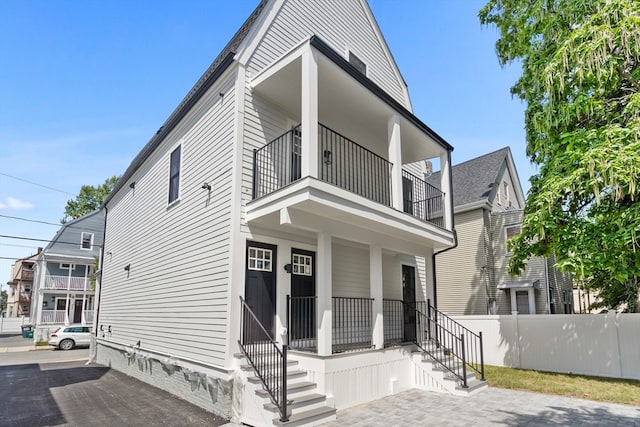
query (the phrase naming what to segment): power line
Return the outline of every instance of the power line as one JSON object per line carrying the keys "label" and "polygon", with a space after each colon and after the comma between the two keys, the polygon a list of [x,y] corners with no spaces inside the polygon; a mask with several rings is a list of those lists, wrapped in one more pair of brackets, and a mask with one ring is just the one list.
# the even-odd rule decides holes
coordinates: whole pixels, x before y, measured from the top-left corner
{"label": "power line", "polygon": [[[70,242],[54,241],[42,239],[33,238],[17,236],[1,235],[0,234],[0,238],[4,238],[15,239],[32,241],[45,242],[49,243],[50,242],[56,244],[67,244],[71,245],[80,246],[80,242]],[[95,244],[91,245],[94,246],[98,248],[99,248],[103,247],[100,245]]]}
{"label": "power line", "polygon": [[4,173],[0,173],[0,175],[4,176],[20,181],[27,183],[44,188],[73,196],[77,195],[63,190],[57,189],[52,187],[37,183],[21,178]]}
{"label": "power line", "polygon": [[92,228],[81,227],[73,225],[63,224],[58,223],[58,224],[40,220],[36,220],[20,217],[4,215],[0,214],[0,217],[17,220],[28,222],[37,223],[54,226],[61,227],[74,228],[89,231],[93,231],[99,233],[103,232],[103,230],[91,229]]}

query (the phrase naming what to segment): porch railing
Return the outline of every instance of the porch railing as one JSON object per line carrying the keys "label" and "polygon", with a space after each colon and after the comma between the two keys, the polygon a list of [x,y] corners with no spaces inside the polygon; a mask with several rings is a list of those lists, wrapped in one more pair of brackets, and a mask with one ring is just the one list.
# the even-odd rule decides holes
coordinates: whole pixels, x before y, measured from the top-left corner
{"label": "porch railing", "polygon": [[239,347],[267,391],[273,403],[278,407],[280,414],[280,421],[284,422],[289,421],[287,405],[287,346],[286,342],[280,348],[258,319],[242,297],[240,297],[242,311]]}
{"label": "porch railing", "polygon": [[332,331],[332,352],[334,353],[360,349],[372,348],[372,307],[373,299],[367,298],[332,297],[333,328]]}
{"label": "porch railing", "polygon": [[90,289],[90,285],[89,280],[83,277],[74,277],[64,276],[46,275],[45,278],[44,289],[67,290],[71,290],[82,291]]}
{"label": "porch railing", "polygon": [[41,316],[41,324],[68,324],[68,319],[65,310],[43,310]]}
{"label": "porch railing", "polygon": [[427,314],[417,310],[418,320],[418,344],[427,354],[436,359],[449,371],[458,377],[463,382],[463,387],[467,388],[467,367],[471,369],[481,376],[481,380],[485,380],[484,372],[483,345],[482,332],[475,333],[428,304],[427,305]]}
{"label": "porch railing", "polygon": [[391,163],[364,147],[319,123],[318,127],[319,169],[319,179],[364,197],[387,206],[391,206],[391,192],[390,183]]}
{"label": "porch railing", "polygon": [[405,213],[409,213],[415,217],[425,221],[430,222],[440,227],[444,227],[444,193],[415,175],[405,170],[402,171],[403,179],[403,198],[404,204],[403,208]]}
{"label": "porch railing", "polygon": [[267,144],[260,149],[254,150],[253,159],[253,199],[259,198],[271,193],[296,181],[301,178],[301,137],[300,126],[298,125]]}
{"label": "porch railing", "polygon": [[292,297],[287,294],[287,311],[286,315],[288,339],[289,348],[299,350],[317,350],[317,345],[316,307],[316,296],[302,297]]}
{"label": "porch railing", "polygon": [[84,320],[82,320],[84,324],[89,324],[93,322],[94,318],[94,310],[83,310],[82,319]]}

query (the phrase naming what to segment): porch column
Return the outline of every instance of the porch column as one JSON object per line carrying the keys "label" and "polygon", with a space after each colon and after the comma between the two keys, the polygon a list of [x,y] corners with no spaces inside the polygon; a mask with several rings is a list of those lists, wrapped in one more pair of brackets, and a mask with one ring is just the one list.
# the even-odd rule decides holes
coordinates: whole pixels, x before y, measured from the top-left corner
{"label": "porch column", "polygon": [[332,354],[332,239],[330,235],[326,233],[318,233],[317,240],[317,258],[316,262],[317,268],[317,307],[316,320],[318,327],[317,335],[318,355],[323,356],[327,356]]}
{"label": "porch column", "polygon": [[451,196],[452,192],[452,186],[450,178],[451,161],[450,160],[450,152],[447,151],[440,155],[441,183],[440,187],[445,194],[443,206],[444,207],[443,216],[445,229],[452,230],[452,209],[453,209]]}
{"label": "porch column", "polygon": [[391,205],[395,210],[403,211],[402,167],[401,141],[400,132],[400,118],[398,114],[393,114],[388,121],[388,153],[389,161],[392,165],[391,174]]}
{"label": "porch column", "polygon": [[372,343],[375,349],[382,349],[384,345],[383,312],[383,288],[382,251],[381,247],[377,246],[369,246],[370,260],[370,297],[373,298],[372,307],[372,318],[373,322],[372,337]]}
{"label": "porch column", "polygon": [[302,136],[301,151],[301,176],[318,178],[318,80],[317,57],[315,53],[309,45],[307,50],[302,54],[301,75],[301,132]]}

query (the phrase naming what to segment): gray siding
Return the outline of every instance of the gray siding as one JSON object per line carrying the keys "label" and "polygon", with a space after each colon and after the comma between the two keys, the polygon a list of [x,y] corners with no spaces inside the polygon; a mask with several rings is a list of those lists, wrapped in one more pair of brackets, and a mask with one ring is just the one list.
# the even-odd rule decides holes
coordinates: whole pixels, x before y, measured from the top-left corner
{"label": "gray siding", "polygon": [[382,41],[378,38],[374,28],[375,24],[370,21],[361,0],[326,0],[320,1],[286,0],[247,64],[247,69],[250,76],[255,75],[295,46],[314,35],[318,36],[330,45],[335,51],[344,55],[348,59],[348,50],[352,51],[367,65],[367,76],[405,107],[411,109],[409,102],[405,95],[403,82],[396,77],[395,66],[389,59]]}
{"label": "gray siding", "polygon": [[[96,211],[64,224],[56,234],[44,251],[45,254],[51,254],[91,258],[100,255],[100,251],[102,247],[104,228],[104,211]],[[83,232],[85,232],[93,234],[93,246],[91,250],[81,249],[81,237]]]}
{"label": "gray siding", "polygon": [[[215,84],[134,175],[135,188],[124,187],[109,203],[106,229],[107,243],[104,260],[99,325],[112,326],[112,334],[107,339],[123,344],[135,344],[140,340],[143,348],[220,365],[224,365],[228,328],[228,295],[230,259],[229,248],[231,236],[231,170],[234,135],[235,92],[232,83],[236,76],[230,76],[225,83]],[[180,202],[168,207],[169,167],[170,153],[181,143]],[[200,187],[206,181],[213,187],[210,193]],[[130,272],[123,270],[129,264]]]}
{"label": "gray siding", "polygon": [[458,246],[453,250],[437,255],[436,260],[438,308],[444,312],[457,315],[468,314],[487,314],[487,304],[488,268],[482,269],[486,265],[486,256],[484,244],[484,223],[481,208],[455,215],[455,222],[458,235]]}

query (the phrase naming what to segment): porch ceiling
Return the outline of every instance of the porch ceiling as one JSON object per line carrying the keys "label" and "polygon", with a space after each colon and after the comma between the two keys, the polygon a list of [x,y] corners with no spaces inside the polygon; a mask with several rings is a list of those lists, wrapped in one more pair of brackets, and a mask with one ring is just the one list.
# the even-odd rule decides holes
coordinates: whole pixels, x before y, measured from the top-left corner
{"label": "porch ceiling", "polygon": [[[318,116],[321,123],[346,137],[355,141],[384,158],[388,158],[388,120],[396,112],[389,105],[343,70],[320,52],[316,52],[318,59]],[[299,122],[301,118],[302,53],[305,49],[296,49],[276,63],[272,70],[266,70],[264,75],[255,76],[254,92],[266,100],[277,105],[289,114],[292,119]],[[443,148],[412,123],[401,116],[400,124],[401,130],[403,164],[437,157],[444,152]]]}
{"label": "porch ceiling", "polygon": [[452,233],[381,204],[373,203],[365,198],[326,183],[310,178],[304,178],[291,185],[262,198],[251,202],[247,206],[247,220],[250,226],[255,225],[263,228],[293,233],[297,230],[306,233],[325,232],[344,239],[368,245],[376,245],[388,250],[425,256],[426,248],[439,249],[450,246],[453,242]]}

